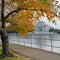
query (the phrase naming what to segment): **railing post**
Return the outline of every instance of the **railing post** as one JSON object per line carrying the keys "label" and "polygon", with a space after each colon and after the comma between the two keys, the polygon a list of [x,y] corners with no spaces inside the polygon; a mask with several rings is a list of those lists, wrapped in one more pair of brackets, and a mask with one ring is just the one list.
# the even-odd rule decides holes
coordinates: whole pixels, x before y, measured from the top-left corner
{"label": "railing post", "polygon": [[39,33],[39,42],[40,48],[41,50],[41,45],[40,41],[41,39],[41,35]]}
{"label": "railing post", "polygon": [[32,46],[32,34],[30,34],[31,44],[31,48]]}
{"label": "railing post", "polygon": [[53,34],[50,34],[51,42],[51,49],[53,53],[53,41],[52,43],[53,39],[52,41],[53,38]]}

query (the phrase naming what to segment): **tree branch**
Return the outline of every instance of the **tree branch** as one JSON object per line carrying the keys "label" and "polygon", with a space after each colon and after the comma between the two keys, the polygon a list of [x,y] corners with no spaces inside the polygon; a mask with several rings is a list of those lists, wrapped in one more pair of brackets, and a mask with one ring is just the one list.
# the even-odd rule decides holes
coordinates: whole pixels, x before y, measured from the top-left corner
{"label": "tree branch", "polygon": [[39,9],[35,9],[23,8],[19,8],[16,10],[14,10],[9,13],[7,13],[9,14],[5,16],[5,19],[11,15],[11,14],[16,12],[17,13],[19,12],[17,11],[24,10],[37,10]]}
{"label": "tree branch", "polygon": [[8,18],[11,14],[19,11],[19,9],[15,10],[14,10],[9,13],[5,16],[5,19]]}

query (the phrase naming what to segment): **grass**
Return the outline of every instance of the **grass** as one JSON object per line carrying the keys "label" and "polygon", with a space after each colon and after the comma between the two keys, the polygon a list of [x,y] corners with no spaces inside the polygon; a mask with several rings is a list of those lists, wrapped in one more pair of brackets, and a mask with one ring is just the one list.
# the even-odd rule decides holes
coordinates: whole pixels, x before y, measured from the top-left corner
{"label": "grass", "polygon": [[[14,53],[16,52],[12,52],[11,50],[12,54],[16,54],[15,55],[14,57],[6,57],[2,59],[0,59],[1,60],[33,60],[33,59],[24,55],[19,54],[21,55]],[[1,55],[2,51],[0,48],[0,53]]]}
{"label": "grass", "polygon": [[[10,57],[6,57],[2,59],[0,59],[1,60],[23,60],[23,57],[19,55],[19,56]],[[0,53],[1,55],[2,51],[0,48]]]}
{"label": "grass", "polygon": [[7,57],[3,59],[0,59],[1,60],[23,60],[22,57]]}

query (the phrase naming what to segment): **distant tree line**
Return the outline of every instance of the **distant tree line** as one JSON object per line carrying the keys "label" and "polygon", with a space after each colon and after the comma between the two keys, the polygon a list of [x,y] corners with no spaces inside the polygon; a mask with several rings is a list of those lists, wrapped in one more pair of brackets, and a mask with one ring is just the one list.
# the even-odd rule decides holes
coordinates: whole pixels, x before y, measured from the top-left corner
{"label": "distant tree line", "polygon": [[50,26],[49,32],[55,32],[60,34],[60,29],[55,29],[51,27]]}

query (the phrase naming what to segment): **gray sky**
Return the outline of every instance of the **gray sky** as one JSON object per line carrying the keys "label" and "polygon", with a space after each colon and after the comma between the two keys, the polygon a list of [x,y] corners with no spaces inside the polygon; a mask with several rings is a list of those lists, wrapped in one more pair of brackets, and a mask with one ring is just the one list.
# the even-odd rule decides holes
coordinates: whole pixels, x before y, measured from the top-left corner
{"label": "gray sky", "polygon": [[[56,17],[53,19],[55,20],[57,24],[56,25],[53,23],[48,21],[46,17],[43,17],[42,21],[43,21],[48,25],[55,28],[60,29],[60,19]],[[59,4],[60,5],[60,0],[55,0],[58,1],[59,1],[58,5]],[[60,13],[60,8],[59,11]]]}
{"label": "gray sky", "polygon": [[49,22],[49,19],[48,21],[46,17],[42,17],[44,18],[40,20],[44,21],[47,25],[48,25],[55,28],[60,29],[60,19],[56,17],[55,19],[56,23],[56,24],[52,22]]}

